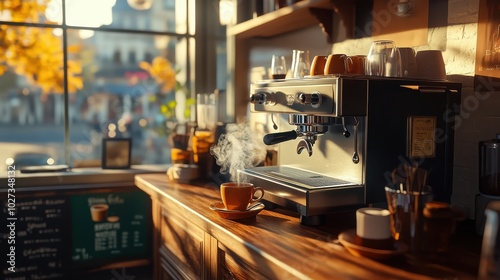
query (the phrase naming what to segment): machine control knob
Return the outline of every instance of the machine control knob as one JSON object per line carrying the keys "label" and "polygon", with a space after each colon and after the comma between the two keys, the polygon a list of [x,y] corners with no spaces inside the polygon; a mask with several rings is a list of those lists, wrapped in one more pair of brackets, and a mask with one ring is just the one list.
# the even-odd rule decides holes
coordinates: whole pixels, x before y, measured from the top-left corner
{"label": "machine control knob", "polygon": [[305,105],[310,105],[315,108],[319,107],[319,106],[321,103],[321,94],[318,92],[314,92],[309,94],[307,93],[299,93],[297,97],[299,103]]}
{"label": "machine control knob", "polygon": [[250,102],[254,104],[274,105],[275,105],[276,102],[274,96],[275,95],[273,92],[259,91],[259,92],[252,94],[250,98]]}

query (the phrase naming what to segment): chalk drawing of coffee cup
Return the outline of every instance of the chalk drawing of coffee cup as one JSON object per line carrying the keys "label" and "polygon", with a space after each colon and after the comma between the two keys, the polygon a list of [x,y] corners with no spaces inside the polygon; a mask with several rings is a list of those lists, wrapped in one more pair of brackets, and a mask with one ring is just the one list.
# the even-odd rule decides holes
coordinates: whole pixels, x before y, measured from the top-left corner
{"label": "chalk drawing of coffee cup", "polygon": [[108,212],[109,206],[106,204],[95,204],[90,207],[91,215],[93,221],[96,222],[102,222],[106,220]]}

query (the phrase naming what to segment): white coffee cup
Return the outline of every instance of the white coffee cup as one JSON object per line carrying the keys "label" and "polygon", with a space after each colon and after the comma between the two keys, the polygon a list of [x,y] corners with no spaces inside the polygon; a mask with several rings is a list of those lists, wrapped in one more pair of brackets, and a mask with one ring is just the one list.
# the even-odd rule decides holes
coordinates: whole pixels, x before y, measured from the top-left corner
{"label": "white coffee cup", "polygon": [[390,212],[386,209],[367,207],[365,208],[361,208],[356,211],[356,233],[360,238],[374,240],[383,240],[391,238],[390,219]]}
{"label": "white coffee cup", "polygon": [[186,183],[199,177],[199,170],[198,165],[192,164],[173,164],[169,169],[168,167],[167,174],[168,178],[172,181],[182,183]]}

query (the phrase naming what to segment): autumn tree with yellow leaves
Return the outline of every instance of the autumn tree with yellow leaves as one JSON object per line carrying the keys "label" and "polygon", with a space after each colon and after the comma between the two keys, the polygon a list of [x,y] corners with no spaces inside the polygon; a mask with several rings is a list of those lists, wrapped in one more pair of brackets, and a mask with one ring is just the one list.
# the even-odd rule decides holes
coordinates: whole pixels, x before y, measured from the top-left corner
{"label": "autumn tree with yellow leaves", "polygon": [[[175,69],[174,69],[170,61],[162,56],[156,56],[151,63],[144,61],[139,62],[139,67],[147,72],[155,81],[159,86],[161,92],[182,91],[186,97],[186,102],[184,110],[184,117],[189,118],[191,114],[191,106],[195,103],[194,99],[189,96],[190,94],[186,87],[179,82],[176,78],[176,74],[180,71]],[[166,104],[162,104],[160,108],[161,112],[165,117],[170,118],[175,117],[175,108],[178,104],[174,99]]]}
{"label": "autumn tree with yellow leaves", "polygon": [[[28,26],[12,26],[0,23],[0,77],[7,71],[12,70],[18,75],[24,76],[32,85],[40,87],[43,94],[52,93],[64,94],[64,64],[63,45],[61,39],[53,34],[53,28],[44,28]],[[40,23],[41,15],[45,12],[49,0],[35,0],[31,1],[23,0],[2,0],[0,3],[0,14],[7,13],[11,18],[13,22],[18,22],[31,24]],[[67,61],[67,67],[66,71],[69,93],[73,93],[82,88],[83,84],[81,76],[82,70],[81,63],[73,57]],[[67,48],[68,56],[73,56],[80,51],[80,46],[71,46]]]}

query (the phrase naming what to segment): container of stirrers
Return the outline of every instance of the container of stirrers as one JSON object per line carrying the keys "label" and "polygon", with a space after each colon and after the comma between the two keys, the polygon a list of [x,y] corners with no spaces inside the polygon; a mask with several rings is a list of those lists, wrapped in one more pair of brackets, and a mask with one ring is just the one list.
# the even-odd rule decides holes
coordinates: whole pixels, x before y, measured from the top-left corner
{"label": "container of stirrers", "polygon": [[425,236],[424,227],[424,217],[423,213],[426,203],[427,203],[433,200],[432,187],[425,185],[414,190],[402,183],[398,184],[393,184],[385,187],[386,197],[390,214],[391,226],[391,232],[395,240],[402,242],[408,246],[410,252],[420,252],[424,250],[424,240]]}

